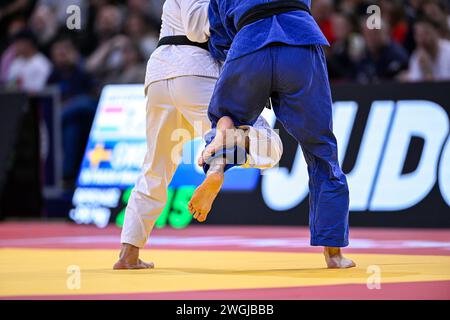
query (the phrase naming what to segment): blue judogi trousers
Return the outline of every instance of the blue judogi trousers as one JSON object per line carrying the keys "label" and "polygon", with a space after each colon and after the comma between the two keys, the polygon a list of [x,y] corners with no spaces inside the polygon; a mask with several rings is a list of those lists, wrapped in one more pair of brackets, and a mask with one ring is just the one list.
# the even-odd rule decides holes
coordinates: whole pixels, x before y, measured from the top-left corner
{"label": "blue judogi trousers", "polygon": [[318,246],[344,247],[348,245],[348,225],[349,193],[346,178],[338,164],[337,145],[336,139],[332,131],[332,102],[324,53],[320,45],[302,46],[291,46],[279,44],[267,46],[257,51],[225,63],[220,77],[216,85],[209,108],[209,115],[213,129],[221,116],[230,116],[236,126],[253,124],[262,111],[269,97],[271,97],[273,109],[277,118],[285,128],[300,144],[308,167],[309,181],[309,190],[311,245]]}

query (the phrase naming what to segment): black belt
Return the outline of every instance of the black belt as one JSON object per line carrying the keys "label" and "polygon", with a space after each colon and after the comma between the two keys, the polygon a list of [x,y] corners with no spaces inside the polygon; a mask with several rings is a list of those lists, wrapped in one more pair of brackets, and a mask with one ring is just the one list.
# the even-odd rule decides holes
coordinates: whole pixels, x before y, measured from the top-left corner
{"label": "black belt", "polygon": [[158,47],[164,45],[184,45],[195,46],[203,49],[209,51],[208,44],[208,42],[202,43],[194,42],[188,39],[187,36],[181,35],[177,36],[170,36],[164,37],[159,40],[157,48]]}
{"label": "black belt", "polygon": [[262,3],[251,8],[242,15],[239,20],[237,24],[237,31],[241,30],[245,26],[259,20],[267,18],[283,13],[300,10],[305,11],[311,14],[309,7],[304,3],[299,1],[291,0],[280,0],[266,3]]}

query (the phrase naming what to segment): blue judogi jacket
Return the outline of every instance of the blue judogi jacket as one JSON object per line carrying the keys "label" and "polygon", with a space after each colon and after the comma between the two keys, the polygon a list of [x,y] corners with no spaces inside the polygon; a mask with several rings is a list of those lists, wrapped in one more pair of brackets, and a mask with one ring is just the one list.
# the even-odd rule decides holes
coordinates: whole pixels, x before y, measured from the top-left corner
{"label": "blue judogi jacket", "polygon": [[[210,52],[215,59],[223,61],[227,59],[230,61],[258,50],[271,43],[278,42],[290,45],[330,45],[327,41],[313,17],[306,12],[300,10],[284,13],[268,18],[260,20],[246,26],[238,33],[236,27],[240,17],[249,9],[254,6],[263,3],[271,2],[271,0],[210,0],[209,11],[210,30],[211,34],[209,44]],[[311,0],[299,0],[311,7]]]}

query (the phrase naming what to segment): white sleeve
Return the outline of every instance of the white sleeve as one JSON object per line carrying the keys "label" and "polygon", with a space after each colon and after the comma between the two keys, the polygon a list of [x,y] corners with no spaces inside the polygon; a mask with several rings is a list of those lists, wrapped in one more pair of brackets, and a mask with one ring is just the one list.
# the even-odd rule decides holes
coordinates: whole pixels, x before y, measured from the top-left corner
{"label": "white sleeve", "polygon": [[283,153],[283,145],[277,131],[271,128],[265,119],[260,115],[253,126],[245,126],[239,127],[248,129],[249,147],[247,161],[242,167],[247,168],[251,168],[268,169],[277,166]]}
{"label": "white sleeve", "polygon": [[203,43],[208,41],[209,35],[209,25],[208,14],[209,0],[180,0],[181,18],[184,29],[187,37],[191,41]]}

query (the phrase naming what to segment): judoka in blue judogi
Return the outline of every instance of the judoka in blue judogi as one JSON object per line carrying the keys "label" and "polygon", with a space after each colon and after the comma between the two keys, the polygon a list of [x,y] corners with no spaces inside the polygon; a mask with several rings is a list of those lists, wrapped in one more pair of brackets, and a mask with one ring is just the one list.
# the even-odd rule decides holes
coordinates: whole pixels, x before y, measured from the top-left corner
{"label": "judoka in blue judogi", "polygon": [[[322,46],[329,45],[309,11],[312,1],[258,0],[211,0],[209,10],[210,30],[211,34],[209,45],[210,51],[214,58],[225,61],[209,107],[209,117],[214,128],[220,119],[226,116],[232,119],[235,126],[252,125],[260,114],[270,96],[276,117],[301,146],[308,166],[310,197],[310,218],[311,246],[325,246],[325,255],[328,267],[343,268],[355,266],[352,261],[341,256],[340,248],[348,245],[348,228],[349,193],[346,178],[338,164],[337,143],[332,130],[332,102],[326,66],[326,62]],[[199,186],[198,193],[208,192],[208,187]],[[208,142],[215,137],[211,136]]]}

